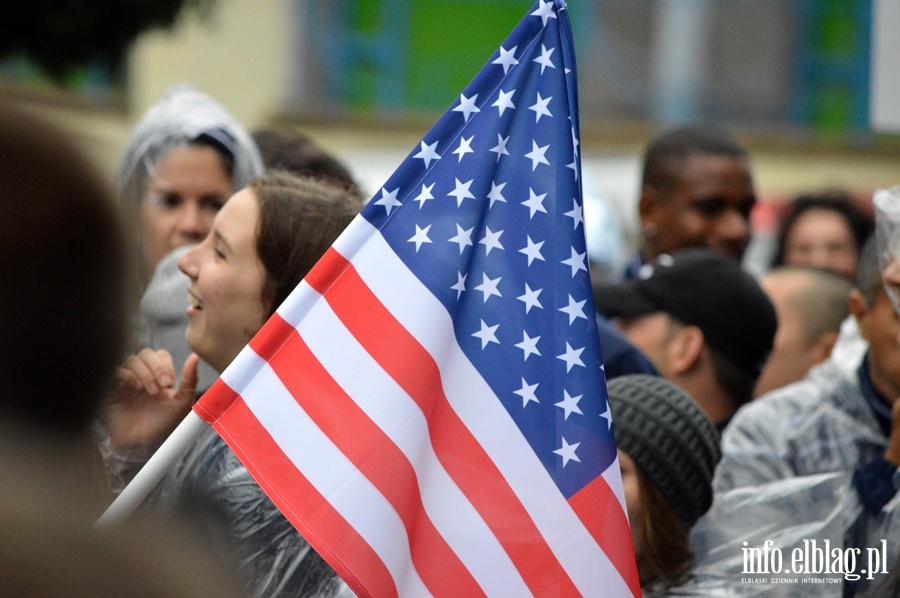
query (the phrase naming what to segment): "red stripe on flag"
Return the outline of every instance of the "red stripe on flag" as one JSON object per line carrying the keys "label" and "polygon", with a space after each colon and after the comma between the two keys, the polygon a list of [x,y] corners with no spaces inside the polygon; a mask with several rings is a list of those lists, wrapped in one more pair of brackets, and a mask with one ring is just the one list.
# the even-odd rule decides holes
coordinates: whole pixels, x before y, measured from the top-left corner
{"label": "red stripe on flag", "polygon": [[575,512],[623,578],[635,597],[641,596],[641,589],[636,566],[630,528],[624,511],[617,497],[604,478],[600,475],[570,498],[569,502]]}
{"label": "red stripe on flag", "polygon": [[[278,508],[320,555],[324,558],[358,595],[397,596],[398,591],[391,574],[378,555],[352,526],[340,515],[288,458],[238,394],[222,382],[217,391],[217,405],[229,404],[211,424],[245,465],[250,473]],[[199,414],[206,419],[211,413],[195,407]],[[313,533],[310,528],[319,530],[319,534]]]}
{"label": "red stripe on flag", "polygon": [[449,587],[463,596],[479,596],[485,593],[466,567],[438,531],[425,511],[415,470],[404,454],[336,382],[317,359],[293,327],[276,314],[270,322],[280,322],[279,338],[288,339],[270,359],[271,366],[302,408],[338,448],[369,480],[390,503],[402,521],[407,531],[413,564],[426,587],[437,596]]}
{"label": "red stripe on flag", "polygon": [[[326,299],[345,326],[376,361],[411,397],[427,417],[432,444],[441,463],[490,528],[533,593],[544,594],[550,591],[559,596],[577,596],[579,592],[514,492],[489,456],[452,408],[443,392],[439,368],[433,358],[397,320],[372,292],[347,260],[332,248],[326,252],[315,271],[307,275],[306,282],[320,293],[327,291]],[[316,275],[335,271],[343,272],[339,279]]]}

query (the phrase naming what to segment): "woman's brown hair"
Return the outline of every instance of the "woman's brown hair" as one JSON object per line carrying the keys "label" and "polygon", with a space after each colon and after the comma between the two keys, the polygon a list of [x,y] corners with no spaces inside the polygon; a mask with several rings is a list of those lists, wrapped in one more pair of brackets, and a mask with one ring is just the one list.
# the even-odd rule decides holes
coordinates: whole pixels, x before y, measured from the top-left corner
{"label": "woman's brown hair", "polygon": [[361,196],[353,189],[345,189],[281,171],[272,171],[262,177],[251,179],[248,186],[255,192],[259,206],[259,220],[257,234],[257,252],[267,274],[262,296],[267,309],[266,317],[270,317],[359,212],[363,204]]}
{"label": "woman's brown hair", "polygon": [[636,467],[637,477],[641,499],[640,515],[644,530],[643,557],[638,564],[639,576],[642,586],[658,584],[667,587],[674,587],[684,583],[692,562],[692,556],[689,544],[689,531],[680,520],[661,494],[640,469]]}

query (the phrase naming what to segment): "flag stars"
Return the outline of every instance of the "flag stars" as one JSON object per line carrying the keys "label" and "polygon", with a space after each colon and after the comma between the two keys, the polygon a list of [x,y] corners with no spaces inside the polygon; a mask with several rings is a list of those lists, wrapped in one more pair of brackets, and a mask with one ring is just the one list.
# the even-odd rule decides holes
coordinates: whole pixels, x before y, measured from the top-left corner
{"label": "flag stars", "polygon": [[480,320],[480,330],[471,335],[481,340],[482,350],[486,348],[489,343],[493,343],[500,344],[496,336],[496,332],[499,326],[499,324],[492,326],[487,325],[484,320]]}
{"label": "flag stars", "polygon": [[510,155],[508,151],[506,146],[509,140],[509,136],[504,138],[499,132],[497,135],[498,140],[497,145],[489,150],[489,151],[497,154],[497,161],[499,162],[501,155]]}
{"label": "flag stars", "polygon": [[424,184],[422,184],[422,189],[418,196],[413,199],[419,203],[419,209],[421,209],[424,205],[427,200],[435,199],[432,193],[435,183],[431,183],[433,184],[427,186]]}
{"label": "flag stars", "polygon": [[516,107],[512,101],[512,97],[516,90],[512,89],[510,92],[506,92],[500,89],[498,99],[491,105],[494,107],[498,107],[499,115],[502,116],[506,109],[515,109]]}
{"label": "flag stars", "polygon": [[577,229],[579,224],[583,224],[583,211],[582,206],[578,203],[577,199],[573,199],[573,206],[572,210],[564,213],[564,215],[573,219],[573,230]]}
{"label": "flag stars", "polygon": [[456,198],[458,207],[461,206],[463,200],[469,198],[473,199],[476,197],[470,192],[470,187],[474,179],[467,182],[463,183],[457,178],[455,178],[455,190],[447,194],[448,196]]}
{"label": "flag stars", "polygon": [[525,286],[525,290],[524,294],[517,297],[517,299],[524,302],[527,315],[532,307],[543,308],[543,307],[538,298],[543,289],[532,290],[526,282]]}
{"label": "flag stars", "polygon": [[429,237],[428,239],[428,233],[432,225],[427,226],[423,229],[416,225],[415,226],[416,232],[415,232],[414,236],[409,239],[408,238],[408,242],[414,242],[416,246],[416,252],[418,252],[421,247],[423,243],[433,243]]}
{"label": "flag stars", "polygon": [[532,160],[532,170],[534,171],[539,164],[544,164],[549,166],[550,162],[546,159],[545,154],[550,145],[539,147],[535,141],[533,141],[533,147],[531,151],[524,156]]}
{"label": "flag stars", "polygon": [[474,246],[471,238],[474,227],[467,229],[463,229],[458,223],[456,224],[457,234],[447,241],[459,244],[459,252],[461,256],[466,246]]}
{"label": "flag stars", "polygon": [[483,280],[481,284],[474,287],[474,289],[483,292],[483,300],[485,304],[490,297],[493,296],[503,297],[497,288],[497,287],[502,278],[500,277],[493,279],[489,278],[486,273],[483,273]]}
{"label": "flag stars", "polygon": [[536,119],[535,121],[537,124],[542,116],[547,116],[552,118],[552,114],[549,110],[548,106],[553,96],[543,98],[539,92],[537,92],[536,103],[528,108],[536,113]]}
{"label": "flag stars", "polygon": [[506,184],[505,182],[498,185],[493,180],[491,184],[491,189],[486,197],[490,200],[489,204],[489,208],[492,208],[495,202],[507,203],[506,199],[502,194],[503,189]]}
{"label": "flag stars", "polygon": [[523,330],[523,341],[514,346],[523,350],[523,361],[527,361],[528,357],[533,354],[539,357],[542,356],[536,345],[540,338],[540,336],[532,338]]}
{"label": "flag stars", "polygon": [[529,208],[530,212],[529,218],[531,219],[538,212],[548,213],[547,212],[543,205],[543,201],[547,194],[547,193],[536,195],[532,188],[529,188],[530,195],[528,200],[523,201],[521,204]]}
{"label": "flag stars", "polygon": [[583,347],[578,349],[573,349],[567,341],[566,344],[566,352],[556,357],[559,359],[566,362],[566,370],[568,374],[572,367],[576,365],[584,367],[584,364],[580,357],[584,349]]}
{"label": "flag stars", "polygon": [[522,397],[523,403],[523,409],[531,402],[540,403],[540,402],[536,395],[536,389],[538,386],[538,382],[530,386],[524,378],[522,378],[522,387],[518,390],[512,393]]}
{"label": "flag stars", "polygon": [[502,230],[494,232],[488,227],[485,227],[485,235],[479,242],[479,244],[485,245],[486,255],[489,255],[492,249],[505,249],[499,240],[504,231]]}
{"label": "flag stars", "polygon": [[399,191],[399,187],[391,191],[387,191],[385,187],[381,189],[381,198],[373,202],[377,205],[381,205],[385,207],[388,216],[394,208],[400,206],[401,202],[396,198]]}
{"label": "flag stars", "polygon": [[611,428],[612,423],[611,419],[611,415],[607,401],[604,412],[598,415],[605,420],[607,431]]}
{"label": "flag stars", "polygon": [[468,273],[462,275],[462,272],[458,272],[457,282],[449,288],[453,290],[457,291],[457,301],[461,296],[462,292],[466,291],[465,285]]}
{"label": "flag stars", "polygon": [[584,307],[586,300],[576,302],[570,293],[568,297],[568,306],[558,309],[569,316],[569,325],[573,324],[576,319],[581,318],[588,320],[584,311]]}
{"label": "flag stars", "polygon": [[547,49],[544,44],[541,44],[542,55],[537,58],[533,59],[533,61],[541,65],[541,74],[543,75],[544,71],[546,67],[552,68],[556,68],[552,61],[551,56],[555,49],[553,48]]}
{"label": "flag stars", "polygon": [[546,1],[548,2],[541,1],[538,9],[531,13],[531,16],[536,16],[541,18],[543,26],[546,26],[548,20],[552,18],[555,19],[557,17],[553,10],[552,2]]}
{"label": "flag stars", "polygon": [[583,416],[583,414],[578,405],[579,402],[583,395],[579,395],[574,397],[570,396],[564,389],[564,397],[562,401],[555,403],[555,406],[564,410],[564,420],[567,420],[572,413],[576,413]]}
{"label": "flag stars", "polygon": [[471,98],[467,98],[464,94],[460,94],[460,105],[457,106],[452,110],[463,113],[464,121],[467,122],[472,114],[480,112],[480,109],[474,104],[477,100],[478,94],[473,95]]}
{"label": "flag stars", "polygon": [[582,270],[587,271],[586,263],[586,252],[582,253],[577,253],[574,247],[571,250],[571,257],[561,262],[563,264],[571,267],[572,273],[572,277],[574,278],[578,271]]}
{"label": "flag stars", "polygon": [[423,160],[425,168],[427,169],[433,160],[438,160],[442,157],[438,154],[437,155],[436,148],[439,142],[435,142],[427,146],[424,140],[420,142],[420,151],[412,157]]}
{"label": "flag stars", "polygon": [[458,162],[460,162],[465,154],[470,153],[474,153],[471,147],[471,143],[474,138],[474,135],[467,138],[461,137],[459,147],[452,152],[458,155]]}
{"label": "flag stars", "polygon": [[541,253],[541,249],[544,243],[544,241],[535,244],[528,235],[527,238],[527,243],[526,247],[519,250],[519,252],[525,254],[528,258],[528,266],[530,266],[535,259],[543,261],[545,260]]}
{"label": "flag stars", "polygon": [[553,452],[561,456],[563,460],[563,467],[565,467],[570,461],[581,462],[579,457],[577,456],[576,451],[580,445],[580,443],[569,444],[564,437],[561,437],[562,447],[553,451]]}
{"label": "flag stars", "polygon": [[503,66],[505,76],[508,72],[508,69],[520,62],[513,56],[518,46],[513,46],[511,49],[507,50],[501,46],[499,49],[500,56],[491,63]]}

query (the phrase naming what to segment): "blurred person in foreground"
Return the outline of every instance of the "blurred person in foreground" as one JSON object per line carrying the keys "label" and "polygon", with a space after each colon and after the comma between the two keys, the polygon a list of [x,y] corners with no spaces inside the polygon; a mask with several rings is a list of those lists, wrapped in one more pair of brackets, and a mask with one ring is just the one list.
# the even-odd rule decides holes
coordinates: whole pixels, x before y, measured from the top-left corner
{"label": "blurred person in foreground", "polygon": [[117,364],[126,350],[128,333],[128,265],[126,243],[113,195],[97,172],[62,132],[33,116],[22,107],[0,102],[0,278],[0,473],[0,585],[5,596],[195,596],[204,593],[237,597],[240,585],[230,576],[225,562],[194,540],[192,529],[135,519],[123,529],[99,532],[92,527],[109,498],[102,490],[100,460],[91,432]]}
{"label": "blurred person in foreground", "polygon": [[752,398],[753,389],[771,350],[777,327],[776,313],[770,301],[754,278],[735,261],[720,252],[704,248],[695,248],[662,255],[643,267],[639,278],[616,284],[598,285],[594,290],[594,300],[598,311],[613,319],[624,336],[647,356],[661,376],[673,382],[694,399],[721,432],[737,409]]}
{"label": "blurred person in foreground", "polygon": [[803,267],[782,266],[770,271],[759,283],[774,305],[778,318],[778,326],[771,355],[757,383],[754,393],[757,397],[770,391],[802,379],[810,369],[828,359],[838,338],[842,324],[849,315],[849,294],[854,285],[848,279],[830,271]]}
{"label": "blurred person in foreground", "polygon": [[748,153],[726,130],[715,126],[690,126],[667,131],[652,142],[645,151],[640,196],[638,207],[642,245],[626,267],[625,278],[635,278],[642,265],[653,262],[659,255],[693,247],[707,247],[721,252],[740,262],[751,238],[749,215],[756,201]]}

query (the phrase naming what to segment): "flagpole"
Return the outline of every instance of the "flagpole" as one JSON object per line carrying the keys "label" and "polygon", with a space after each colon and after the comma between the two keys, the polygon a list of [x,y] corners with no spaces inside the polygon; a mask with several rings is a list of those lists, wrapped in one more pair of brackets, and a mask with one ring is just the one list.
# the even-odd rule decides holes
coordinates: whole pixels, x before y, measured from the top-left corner
{"label": "flagpole", "polygon": [[186,451],[206,427],[206,422],[192,410],[177,427],[111,504],[94,525],[95,529],[109,529],[119,526],[135,511],[173,465]]}

